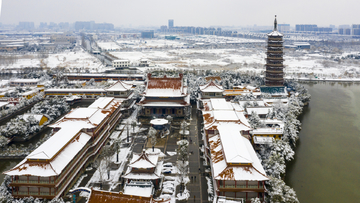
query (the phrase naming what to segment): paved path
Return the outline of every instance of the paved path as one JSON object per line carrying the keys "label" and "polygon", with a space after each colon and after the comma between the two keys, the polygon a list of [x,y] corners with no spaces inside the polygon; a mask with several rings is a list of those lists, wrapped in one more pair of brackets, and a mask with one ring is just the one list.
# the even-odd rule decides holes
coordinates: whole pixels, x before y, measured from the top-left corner
{"label": "paved path", "polygon": [[[188,184],[187,187],[190,192],[190,197],[188,202],[201,202],[206,203],[208,202],[207,185],[206,179],[204,175],[203,159],[200,156],[199,147],[203,142],[199,132],[199,127],[198,123],[196,106],[193,106],[192,111],[192,119],[190,123],[190,132],[189,141],[191,138],[192,142],[189,146],[189,154],[190,152],[189,161],[189,165],[190,171],[189,176],[191,181],[191,176],[193,176],[193,181]],[[193,199],[195,195],[195,200]]]}

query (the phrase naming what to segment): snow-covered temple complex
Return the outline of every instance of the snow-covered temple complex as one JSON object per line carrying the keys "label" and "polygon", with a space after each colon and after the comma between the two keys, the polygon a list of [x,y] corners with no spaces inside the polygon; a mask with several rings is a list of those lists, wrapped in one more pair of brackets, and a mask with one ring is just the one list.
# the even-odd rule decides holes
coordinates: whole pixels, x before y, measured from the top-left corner
{"label": "snow-covered temple complex", "polygon": [[123,100],[111,97],[101,97],[94,102],[87,108],[78,108],[74,109],[51,126],[55,132],[50,138],[31,153],[15,167],[3,173],[11,176],[11,181],[10,186],[12,190],[12,195],[17,198],[32,196],[36,198],[42,198],[51,199],[55,197],[63,196],[77,179],[77,178],[105,143],[121,117],[121,104]]}
{"label": "snow-covered temple complex", "polygon": [[156,117],[170,115],[173,117],[183,117],[187,116],[190,112],[190,95],[188,94],[187,87],[184,83],[182,74],[179,74],[179,77],[154,77],[149,73],[147,77],[147,85],[141,101],[137,104],[142,107],[140,112],[140,116],[147,116],[145,117],[158,116]]}
{"label": "snow-covered temple complex", "polygon": [[269,180],[260,162],[250,141],[250,132],[252,129],[244,114],[244,109],[237,103],[226,102],[225,98],[213,98],[209,99],[204,99],[202,112],[204,123],[204,129],[205,135],[204,139],[205,151],[205,156],[210,164],[211,168],[211,173],[214,185],[214,191],[218,197],[224,197],[237,198],[245,200],[250,200],[250,198],[258,197],[263,201],[265,192],[264,181]]}

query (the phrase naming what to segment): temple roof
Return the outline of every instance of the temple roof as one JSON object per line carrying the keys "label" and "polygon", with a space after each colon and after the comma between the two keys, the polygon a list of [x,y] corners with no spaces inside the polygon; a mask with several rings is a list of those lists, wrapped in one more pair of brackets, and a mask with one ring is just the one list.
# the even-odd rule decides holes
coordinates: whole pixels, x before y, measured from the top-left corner
{"label": "temple roof", "polygon": [[126,91],[132,88],[132,85],[119,80],[120,81],[118,81],[114,84],[105,90],[108,91]]}
{"label": "temple roof", "polygon": [[208,84],[201,86],[200,85],[200,90],[203,92],[222,92],[224,91],[223,87],[220,87],[222,86],[216,84],[212,79]]}
{"label": "temple roof", "polygon": [[152,203],[161,202],[165,203],[170,201],[170,199],[168,199],[156,200],[151,197],[143,197],[135,195],[129,195],[121,193],[104,191],[97,190],[91,189],[91,193],[89,199],[87,203],[97,203],[101,202],[112,203],[120,203],[118,202],[125,203]]}
{"label": "temple roof", "polygon": [[180,74],[180,77],[174,78],[176,77],[168,77],[165,75],[164,77],[154,78],[156,77],[151,77],[151,74],[148,74],[148,80],[145,92],[145,96],[148,97],[185,97],[187,94],[187,88],[184,87],[183,80],[183,76],[184,75]]}
{"label": "temple roof", "polygon": [[159,155],[159,153],[151,153],[145,151],[145,150],[140,154],[134,154],[129,166],[133,168],[152,168],[156,166],[158,161]]}

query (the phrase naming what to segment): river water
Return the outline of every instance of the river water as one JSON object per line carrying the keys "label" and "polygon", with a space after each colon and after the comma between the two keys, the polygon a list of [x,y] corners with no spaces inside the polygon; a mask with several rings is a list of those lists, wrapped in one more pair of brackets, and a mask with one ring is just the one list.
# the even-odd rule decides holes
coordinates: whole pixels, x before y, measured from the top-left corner
{"label": "river water", "polygon": [[312,96],[309,106],[305,108],[300,120],[302,124],[302,129],[299,135],[299,140],[297,144],[295,159],[288,164],[286,180],[289,186],[293,187],[296,192],[301,203],[338,202],[360,202],[360,95],[360,84],[342,83],[326,83],[323,82],[315,84],[304,84]]}

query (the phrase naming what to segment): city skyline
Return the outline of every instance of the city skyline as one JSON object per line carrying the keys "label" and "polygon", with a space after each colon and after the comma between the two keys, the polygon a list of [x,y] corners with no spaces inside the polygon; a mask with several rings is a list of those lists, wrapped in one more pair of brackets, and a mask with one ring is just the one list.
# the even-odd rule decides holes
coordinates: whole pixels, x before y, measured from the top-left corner
{"label": "city skyline", "polygon": [[[271,26],[274,15],[277,15],[279,24],[287,23],[293,26],[296,24],[315,24],[322,26],[349,24],[358,24],[360,14],[356,11],[358,2],[354,0],[325,2],[321,1],[314,2],[309,0],[288,2],[277,0],[269,2],[256,0],[249,2],[225,1],[220,2],[213,0],[208,1],[200,0],[195,2],[186,0],[181,2],[157,0],[151,2],[140,0],[130,2],[109,0],[102,2],[102,7],[98,6],[99,1],[93,0],[79,0],[75,1],[65,0],[61,1],[35,0],[29,1],[23,0],[11,1],[5,0],[0,7],[1,11],[0,22],[4,24],[16,24],[22,21],[26,21],[35,22],[36,26],[41,22],[68,22],[72,23],[76,21],[94,21],[100,23],[106,22],[119,26],[130,27],[167,25],[168,19],[174,19],[174,26],[200,26],[204,27],[213,26]],[[334,15],[335,10],[337,14],[342,13],[347,13],[350,15]]]}

